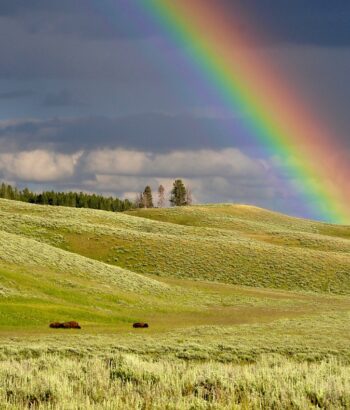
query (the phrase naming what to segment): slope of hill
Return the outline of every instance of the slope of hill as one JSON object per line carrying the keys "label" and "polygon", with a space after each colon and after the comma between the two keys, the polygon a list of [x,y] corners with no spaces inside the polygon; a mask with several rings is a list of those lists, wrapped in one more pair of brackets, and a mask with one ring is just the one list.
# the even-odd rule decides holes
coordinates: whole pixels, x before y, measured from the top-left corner
{"label": "slope of hill", "polygon": [[238,231],[252,234],[257,233],[273,234],[277,232],[304,233],[319,234],[348,239],[350,239],[350,226],[333,225],[300,218],[292,217],[282,214],[253,206],[245,205],[223,204],[211,204],[207,205],[200,205],[189,207],[159,209],[155,208],[151,209],[138,209],[127,212],[128,214],[140,216],[151,219],[183,225],[216,228]]}
{"label": "slope of hill", "polygon": [[[327,225],[309,221],[297,220],[257,208],[224,205],[169,209],[136,210],[131,215],[90,210],[32,205],[13,201],[0,200],[0,256],[2,304],[2,324],[10,326],[18,322],[30,328],[35,322],[39,327],[51,320],[74,316],[88,323],[102,324],[130,322],[143,317],[145,310],[154,318],[158,315],[158,321],[178,322],[183,325],[197,323],[244,323],[256,317],[263,321],[269,317],[288,317],[301,312],[310,312],[310,300],[295,298],[288,294],[281,297],[273,293],[271,288],[346,294],[350,292],[350,241],[345,238],[350,228]],[[270,288],[253,299],[249,291],[209,282]],[[240,320],[235,316],[212,320],[221,312],[235,310],[238,304],[242,308]],[[319,233],[326,228],[331,230],[332,236]],[[197,280],[207,280],[209,284],[202,286]],[[260,309],[264,305],[268,313]]]}
{"label": "slope of hill", "polygon": [[[122,408],[165,408],[169,402],[178,404],[177,408],[214,408],[276,407],[276,403],[297,408],[345,408],[349,402],[350,324],[350,251],[349,228],[295,219],[256,208],[229,205],[199,206],[188,208],[139,210],[124,214],[90,210],[43,206],[0,200],[0,402],[9,408]],[[82,330],[49,329],[49,321],[77,320],[82,326]],[[132,329],[133,321],[148,321],[149,329]]]}
{"label": "slope of hill", "polygon": [[[201,324],[232,324],[260,322],[328,311],[330,307],[337,306],[341,311],[348,306],[347,299],[338,299],[331,293],[346,294],[350,293],[350,241],[345,238],[350,228],[324,225],[319,223],[294,219],[255,208],[223,205],[172,209],[137,210],[128,215],[101,211],[32,205],[13,201],[0,200],[0,281],[1,301],[0,326],[4,329],[46,329],[49,321],[73,318],[84,322],[85,327],[93,329],[104,327],[108,331],[115,331],[128,325],[134,320],[152,320],[156,329]],[[319,292],[319,296],[303,294],[296,295],[285,290]],[[319,233],[326,227],[332,231],[332,236]],[[253,290],[241,286],[247,285],[267,289]]]}
{"label": "slope of hill", "polygon": [[222,284],[195,282],[165,278],[161,281],[73,253],[21,235],[0,231],[0,330],[20,332],[33,331],[47,332],[49,321],[73,319],[82,321],[85,329],[110,333],[122,329],[129,329],[131,322],[144,319],[151,320],[153,330],[172,327],[184,327],[202,324],[211,325],[230,325],[242,323],[266,322],[280,318],[291,318],[320,311],[327,312],[332,305],[336,305],[342,310],[347,304],[345,300],[319,295],[297,295],[292,293],[244,288]]}
{"label": "slope of hill", "polygon": [[329,225],[285,216],[253,207],[226,205],[197,206],[186,208],[139,210],[121,214],[90,210],[59,207],[38,206],[10,201],[0,200],[0,230],[32,239],[74,253],[141,274],[211,281],[238,285],[295,290],[328,292],[350,294],[350,227]]}

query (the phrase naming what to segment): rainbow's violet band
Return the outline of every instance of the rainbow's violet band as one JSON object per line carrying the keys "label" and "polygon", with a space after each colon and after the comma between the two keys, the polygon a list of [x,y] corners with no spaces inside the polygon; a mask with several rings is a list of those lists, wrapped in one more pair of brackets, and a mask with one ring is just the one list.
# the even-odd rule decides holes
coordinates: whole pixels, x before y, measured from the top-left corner
{"label": "rainbow's violet band", "polygon": [[234,109],[238,106],[245,115],[247,127],[252,131],[257,140],[268,148],[269,153],[282,163],[289,178],[297,186],[301,199],[311,210],[315,218],[337,223],[350,224],[350,165],[343,156],[341,148],[336,146],[324,124],[310,112],[310,107],[304,107],[302,92],[295,92],[293,88],[268,61],[252,50],[260,34],[249,34],[245,25],[242,31],[245,20],[240,9],[233,13],[232,4],[228,11],[222,1],[194,0],[144,0],[140,2],[174,40],[181,46],[191,60],[217,88],[229,109]]}

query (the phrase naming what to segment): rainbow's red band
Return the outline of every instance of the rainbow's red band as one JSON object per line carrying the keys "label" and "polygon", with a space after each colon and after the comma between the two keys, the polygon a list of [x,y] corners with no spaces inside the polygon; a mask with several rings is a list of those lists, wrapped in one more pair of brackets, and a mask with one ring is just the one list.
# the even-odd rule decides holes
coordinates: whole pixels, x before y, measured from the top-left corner
{"label": "rainbow's red band", "polygon": [[240,10],[235,14],[227,11],[220,2],[213,0],[147,0],[143,3],[189,55],[191,59],[208,77],[217,87],[229,107],[237,107],[237,102],[242,110],[247,115],[249,128],[254,131],[254,135],[264,144],[281,160],[287,163],[286,169],[290,177],[297,185],[307,204],[312,207],[314,216],[335,223],[350,224],[350,161],[343,157],[341,148],[334,143],[335,139],[322,123],[311,112],[310,106],[305,108],[304,99],[301,92],[296,92],[273,66],[251,49],[257,44],[252,33],[248,34],[246,28],[242,30],[243,17]]}

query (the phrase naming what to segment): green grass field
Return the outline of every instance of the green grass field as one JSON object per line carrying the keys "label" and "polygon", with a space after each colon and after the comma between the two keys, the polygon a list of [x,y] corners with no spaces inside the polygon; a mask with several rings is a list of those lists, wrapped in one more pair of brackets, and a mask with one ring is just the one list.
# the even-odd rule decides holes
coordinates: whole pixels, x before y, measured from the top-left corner
{"label": "green grass field", "polygon": [[[254,207],[224,204],[166,209],[135,210],[123,213],[33,205],[0,199],[0,401],[7,408],[141,408],[177,409],[266,408],[350,408],[350,227],[325,224],[289,217]],[[49,329],[50,321],[77,320],[82,326],[82,330]],[[133,321],[147,321],[150,329],[132,329]],[[170,380],[167,375],[170,371],[175,376]],[[281,376],[274,382],[276,373]]]}

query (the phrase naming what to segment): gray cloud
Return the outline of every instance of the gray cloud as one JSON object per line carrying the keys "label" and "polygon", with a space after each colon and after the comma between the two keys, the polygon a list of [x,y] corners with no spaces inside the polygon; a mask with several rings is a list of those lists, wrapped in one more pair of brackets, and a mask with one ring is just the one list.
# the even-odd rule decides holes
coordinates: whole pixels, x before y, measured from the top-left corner
{"label": "gray cloud", "polygon": [[[195,197],[202,201],[207,201],[214,197],[228,200],[234,195],[238,198],[248,200],[254,197],[266,198],[268,190],[266,190],[269,173],[269,165],[264,161],[251,158],[237,149],[182,151],[159,153],[127,150],[120,148],[112,150],[100,150],[82,151],[69,154],[64,154],[42,149],[0,154],[0,176],[6,180],[13,180],[22,183],[29,183],[44,184],[49,182],[67,188],[72,185],[83,189],[108,193],[113,192],[124,197],[141,190],[148,184],[153,185],[154,189],[161,183],[170,189],[174,178],[181,177],[193,188]],[[233,186],[237,187],[235,193],[231,192]]]}
{"label": "gray cloud", "polygon": [[30,3],[26,0],[1,0],[0,15],[11,16],[15,15],[19,15],[23,13],[31,13],[39,11],[48,11],[55,12],[70,11],[74,10],[78,11],[78,9],[82,6],[84,2],[77,0],[61,0],[58,2],[51,0],[31,0]]}
{"label": "gray cloud", "polygon": [[25,0],[1,0],[0,16],[17,20],[30,32],[55,33],[64,33],[89,39],[120,38],[143,38],[153,36],[158,32],[156,23],[148,19],[142,6],[136,2],[131,2],[128,0],[103,0],[99,1],[91,0],[31,0],[30,3]]}
{"label": "gray cloud", "polygon": [[22,151],[15,153],[0,153],[0,170],[4,179],[9,180],[17,180],[31,182],[38,182],[57,181],[68,178],[73,176],[77,162],[82,153],[76,153],[72,155],[66,155],[43,150],[36,150],[34,151]]}
{"label": "gray cloud", "polygon": [[64,107],[81,106],[85,105],[85,104],[81,99],[77,97],[69,91],[67,90],[63,90],[57,93],[47,93],[44,99],[43,104],[44,106],[51,107]]}
{"label": "gray cloud", "polygon": [[[54,31],[46,32],[44,28],[49,22],[48,27],[51,31],[51,20],[44,16],[41,21],[33,22],[33,29],[20,19],[11,18],[0,16],[0,47],[2,54],[0,64],[0,77],[25,79],[32,78],[74,78],[78,79],[85,78],[111,78],[121,81],[132,81],[152,78],[157,79],[157,68],[145,59],[142,50],[150,47],[150,40],[146,39],[118,38],[99,38],[95,36],[88,37],[75,35],[68,30],[58,28]],[[31,23],[34,18],[30,14],[29,18]],[[79,22],[74,21],[74,25],[79,26]]]}
{"label": "gray cloud", "polygon": [[228,202],[232,201],[246,203],[257,201],[262,205],[274,199],[278,193],[273,189],[269,187],[270,177],[269,164],[262,160],[250,158],[237,149],[228,148],[228,149],[219,150],[177,151],[159,154],[155,153],[125,150],[121,149],[92,151],[83,156],[81,163],[84,170],[90,174],[90,178],[83,182],[88,189],[93,189],[97,187],[107,192],[118,192],[123,196],[128,196],[132,198],[135,194],[143,189],[145,185],[150,184],[155,190],[159,184],[163,184],[169,193],[174,178],[182,178],[187,186],[191,187],[195,202]]}
{"label": "gray cloud", "polygon": [[44,149],[21,151],[0,154],[0,179],[15,183],[22,187],[27,186],[38,191],[45,189],[68,190],[95,192],[133,199],[146,185],[151,185],[154,190],[162,183],[170,193],[173,180],[179,177],[192,189],[194,200],[200,203],[217,202],[236,202],[257,205],[298,215],[300,211],[300,205],[297,196],[291,189],[291,181],[286,179],[276,184],[276,178],[268,161],[251,157],[236,149],[181,150],[162,153],[136,150],[128,150],[116,147],[112,150],[99,149],[69,153],[61,153]]}
{"label": "gray cloud", "polygon": [[[28,27],[35,27],[40,30],[76,33],[90,37],[112,36],[125,38],[146,37],[160,35],[155,22],[146,17],[141,6],[128,0],[34,0],[1,0],[0,15],[13,18],[22,19],[26,18]],[[278,43],[328,45],[350,45],[350,29],[348,24],[350,17],[350,6],[347,1],[339,0],[335,3],[316,0],[308,0],[306,4],[304,0],[215,0],[216,7],[224,6],[237,12],[237,6],[245,12],[250,21],[245,24],[255,27],[268,27],[270,36],[267,41],[274,44]],[[30,24],[30,19],[34,22],[38,23],[38,17],[42,17],[39,24]],[[51,24],[45,24],[44,15]],[[134,24],[130,24],[131,16]]]}
{"label": "gray cloud", "polygon": [[97,147],[112,148],[116,146],[131,149],[149,150],[154,152],[158,152],[179,149],[220,148],[234,146],[248,146],[252,142],[247,133],[243,131],[240,118],[225,119],[221,118],[207,118],[185,115],[172,115],[149,113],[115,118],[101,117],[90,117],[42,120],[21,120],[0,122],[0,146],[2,150],[35,149],[47,148],[56,149],[62,152],[74,152],[81,149],[89,150]]}
{"label": "gray cloud", "polygon": [[21,98],[30,97],[34,95],[35,93],[31,90],[16,90],[14,91],[0,92],[0,99],[3,100],[11,100]]}
{"label": "gray cloud", "polygon": [[[112,149],[117,146],[125,149],[155,152],[164,152],[180,150],[191,150],[232,148],[236,147],[255,157],[264,156],[264,145],[258,144],[255,137],[246,129],[244,117],[229,118],[220,115],[214,116],[210,110],[208,117],[200,117],[196,115],[172,115],[157,113],[147,113],[113,118],[98,116],[63,118],[55,118],[47,120],[23,119],[8,121],[0,121],[0,147],[3,152],[8,152],[21,150],[48,149],[66,153],[70,153],[82,150],[91,150],[99,148]],[[346,132],[346,123],[343,128],[338,124],[339,129],[337,139],[346,150],[350,150],[350,138]],[[67,100],[54,99],[49,103],[53,105],[78,104],[75,100],[69,96]]]}
{"label": "gray cloud", "polygon": [[157,154],[149,152],[132,151],[120,149],[110,150],[98,150],[90,152],[85,159],[85,168],[90,172],[97,174],[114,175],[112,174],[134,176],[141,175],[147,177],[197,177],[204,178],[210,176],[220,176],[229,178],[242,176],[249,177],[256,177],[266,170],[265,163],[260,160],[253,160],[239,150],[231,148],[221,150],[216,150],[202,149],[194,151],[180,151],[180,150]]}
{"label": "gray cloud", "polygon": [[[98,2],[87,0],[57,1],[51,0],[16,1],[2,0],[0,7],[0,47],[2,54],[0,65],[0,76],[7,78],[59,77],[64,78],[100,77],[117,79],[121,81],[132,81],[159,77],[159,72],[145,56],[152,54],[156,56],[162,42],[166,45],[161,50],[163,55],[174,52],[171,47],[177,48],[169,37],[155,22],[150,19],[142,8],[127,0],[102,0]],[[250,0],[246,2],[234,2],[249,10],[248,15],[257,26],[268,27],[273,33],[265,45],[283,45],[287,44],[329,46],[350,46],[350,30],[348,22],[350,17],[350,7],[347,2],[337,6],[326,6],[312,0],[308,4],[273,0]]]}

